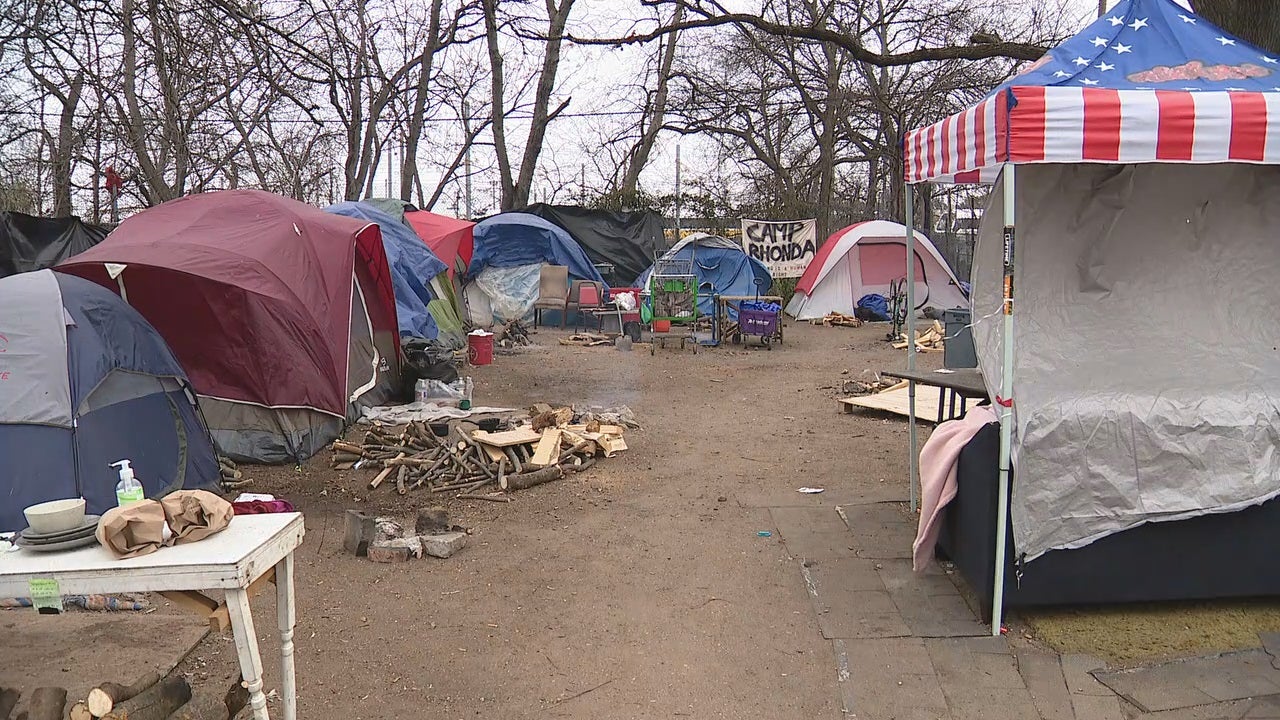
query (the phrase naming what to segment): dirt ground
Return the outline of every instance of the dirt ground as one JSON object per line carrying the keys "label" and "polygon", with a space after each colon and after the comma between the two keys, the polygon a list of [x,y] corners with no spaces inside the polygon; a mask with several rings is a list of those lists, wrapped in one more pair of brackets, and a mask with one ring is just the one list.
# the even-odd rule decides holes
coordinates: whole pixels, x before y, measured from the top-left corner
{"label": "dirt ground", "polygon": [[[777,538],[756,535],[771,528],[767,508],[816,503],[795,490],[802,486],[825,487],[825,499],[895,500],[906,497],[905,430],[900,421],[836,413],[839,384],[867,369],[900,367],[903,356],[883,343],[884,327],[827,328],[791,323],[783,344],[772,349],[730,347],[700,352],[658,349],[658,353],[558,346],[559,330],[538,332],[538,347],[475,370],[477,403],[520,407],[539,402],[631,406],[645,429],[628,433],[629,451],[581,475],[522,492],[509,504],[449,500],[455,521],[474,529],[468,548],[452,558],[385,566],[347,555],[341,550],[341,512],[351,507],[405,516],[441,497],[363,489],[371,472],[334,472],[318,457],[302,468],[247,468],[253,489],[289,498],[306,514],[307,536],[297,555],[299,704],[301,717],[350,718],[434,717],[443,719],[564,717],[838,718],[840,705],[831,646],[820,635],[799,573]],[[183,668],[203,684],[234,676],[234,650],[229,637],[209,636]],[[254,601],[269,689],[278,687],[273,596],[266,592]]]}

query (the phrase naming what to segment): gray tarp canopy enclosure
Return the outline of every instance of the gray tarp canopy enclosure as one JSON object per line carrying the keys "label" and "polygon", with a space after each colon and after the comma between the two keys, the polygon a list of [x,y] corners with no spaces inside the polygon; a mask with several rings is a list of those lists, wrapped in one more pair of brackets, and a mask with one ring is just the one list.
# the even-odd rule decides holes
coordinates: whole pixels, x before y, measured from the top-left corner
{"label": "gray tarp canopy enclosure", "polygon": [[[1280,493],[1280,363],[1272,318],[1280,304],[1280,247],[1274,232],[1280,216],[1280,168],[1237,164],[1193,165],[1111,165],[1025,165],[1016,170],[1016,323],[1014,327],[1014,459],[1017,476],[1010,505],[1015,551],[1030,560],[1052,549],[1074,548],[1142,523],[1231,511],[1266,501]],[[1003,181],[993,194],[974,255],[973,334],[983,374],[994,398],[1002,385],[1001,291],[1004,205]]]}
{"label": "gray tarp canopy enclosure", "polygon": [[157,497],[176,489],[215,488],[220,474],[211,439],[203,424],[185,373],[164,341],[140,314],[111,292],[85,279],[44,270],[0,278],[0,455],[4,469],[0,477],[0,532],[25,528],[23,508],[47,500],[84,496],[88,513],[99,514],[114,506],[117,474],[108,464],[121,459],[131,460],[148,497]]}

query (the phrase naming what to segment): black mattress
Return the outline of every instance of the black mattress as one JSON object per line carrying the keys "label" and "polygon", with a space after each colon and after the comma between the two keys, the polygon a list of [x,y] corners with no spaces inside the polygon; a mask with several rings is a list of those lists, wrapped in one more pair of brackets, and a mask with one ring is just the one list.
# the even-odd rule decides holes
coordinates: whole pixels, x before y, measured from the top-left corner
{"label": "black mattress", "polygon": [[[1147,524],[1099,540],[1080,549],[1052,551],[1019,568],[1009,529],[1004,601],[1006,607],[1175,600],[1280,595],[1280,572],[1275,572],[1274,549],[1280,545],[1280,499],[1232,513],[1209,515],[1179,521]],[[957,473],[957,497],[946,507],[938,543],[938,556],[951,559],[984,605],[990,607],[994,581],[994,535],[998,486],[999,424],[985,426],[961,452]]]}

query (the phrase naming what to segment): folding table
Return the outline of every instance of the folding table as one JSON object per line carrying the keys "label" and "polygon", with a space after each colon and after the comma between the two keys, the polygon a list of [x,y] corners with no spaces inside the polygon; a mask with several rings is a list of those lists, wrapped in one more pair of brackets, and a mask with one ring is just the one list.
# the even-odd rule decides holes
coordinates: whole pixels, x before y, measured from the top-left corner
{"label": "folding table", "polygon": [[286,720],[296,719],[296,691],[293,636],[295,621],[293,574],[293,552],[301,543],[305,531],[301,513],[237,515],[226,529],[204,540],[165,548],[141,557],[117,559],[100,544],[66,552],[44,553],[23,550],[0,554],[0,597],[22,597],[30,595],[29,584],[32,579],[55,579],[62,595],[184,591],[216,589],[224,590],[243,678],[250,693],[250,702],[255,720],[268,720],[260,654],[249,601],[251,583],[275,568],[281,652],[281,711]]}

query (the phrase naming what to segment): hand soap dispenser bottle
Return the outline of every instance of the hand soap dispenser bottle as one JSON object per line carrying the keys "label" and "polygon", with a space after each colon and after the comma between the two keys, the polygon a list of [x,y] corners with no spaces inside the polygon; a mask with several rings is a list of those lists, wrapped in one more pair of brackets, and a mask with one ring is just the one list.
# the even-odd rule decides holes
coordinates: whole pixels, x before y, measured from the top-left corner
{"label": "hand soap dispenser bottle", "polygon": [[140,482],[136,480],[131,465],[131,461],[126,459],[111,464],[111,467],[119,467],[119,481],[115,489],[118,506],[123,506],[146,499],[144,489]]}

